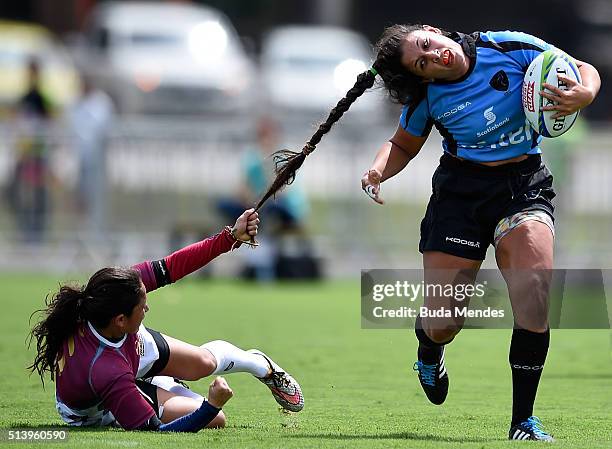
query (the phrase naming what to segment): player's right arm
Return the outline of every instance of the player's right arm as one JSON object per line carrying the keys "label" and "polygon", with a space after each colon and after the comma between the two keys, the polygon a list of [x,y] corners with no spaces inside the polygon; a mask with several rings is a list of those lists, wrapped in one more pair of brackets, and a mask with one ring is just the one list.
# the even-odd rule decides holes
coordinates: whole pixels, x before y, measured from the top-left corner
{"label": "player's right arm", "polygon": [[232,228],[227,227],[217,234],[213,236],[187,246],[159,260],[142,262],[131,267],[139,271],[147,292],[151,292],[156,289],[175,282],[201,268],[220,255],[240,246],[240,244],[257,235],[259,221],[258,214],[252,209],[248,209],[238,218]]}
{"label": "player's right arm", "polygon": [[400,125],[397,129],[393,137],[383,144],[379,149],[372,165],[362,178],[362,187],[374,201],[380,204],[385,204],[380,195],[380,183],[394,176],[404,169],[407,165],[420,151],[428,136],[416,136],[407,131]]}
{"label": "player's right arm", "polygon": [[144,398],[136,386],[134,378],[130,372],[127,371],[119,376],[105,376],[101,379],[96,380],[95,373],[91,384],[93,388],[98,395],[102,399],[103,407],[111,412],[120,426],[126,430],[131,430],[142,429],[146,423],[155,423],[156,415],[151,405]]}

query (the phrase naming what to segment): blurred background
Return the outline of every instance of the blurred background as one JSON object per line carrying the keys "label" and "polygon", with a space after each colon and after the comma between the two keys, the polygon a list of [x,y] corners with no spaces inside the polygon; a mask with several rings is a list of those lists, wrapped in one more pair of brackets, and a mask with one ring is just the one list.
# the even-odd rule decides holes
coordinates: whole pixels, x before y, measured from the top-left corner
{"label": "blurred background", "polygon": [[[608,0],[514,0],[510,9],[491,1],[465,0],[458,11],[456,2],[410,2],[409,6],[392,0],[242,0],[115,2],[88,0],[2,0],[0,8],[0,272],[69,273],[90,271],[109,264],[131,264],[147,258],[158,258],[183,245],[212,234],[256,202],[272,177],[269,154],[281,148],[299,149],[372,59],[372,46],[386,25],[419,22],[462,31],[512,29],[531,33],[598,67],[604,83],[600,94],[567,135],[543,142],[544,156],[555,175],[557,192],[557,266],[567,268],[609,268],[612,251],[612,95],[608,87],[612,72],[612,3]],[[417,158],[400,175],[383,185],[384,207],[374,204],[360,190],[360,179],[378,148],[395,131],[400,110],[375,88],[356,103],[308,159],[296,182],[262,212],[261,247],[254,251],[243,248],[233,257],[221,258],[201,275],[240,276],[261,280],[358,276],[360,268],[419,268],[418,229],[431,190],[431,176],[441,153],[440,137],[433,134]],[[494,265],[491,256],[484,266]]]}

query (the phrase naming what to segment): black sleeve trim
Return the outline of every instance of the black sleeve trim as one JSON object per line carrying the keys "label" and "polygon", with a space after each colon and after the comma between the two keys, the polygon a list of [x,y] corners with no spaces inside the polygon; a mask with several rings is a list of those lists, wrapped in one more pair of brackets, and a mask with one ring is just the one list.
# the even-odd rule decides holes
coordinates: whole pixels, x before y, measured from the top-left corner
{"label": "black sleeve trim", "polygon": [[533,44],[517,41],[495,42],[490,41],[486,42],[479,38],[475,44],[479,47],[490,48],[504,53],[513,51],[522,50],[533,50],[542,52],[545,50],[540,47]]}
{"label": "black sleeve trim", "polygon": [[538,141],[539,135],[536,131],[532,129],[532,134],[531,149],[532,149],[538,146]]}
{"label": "black sleeve trim", "polygon": [[[405,118],[404,122],[402,125],[403,129],[407,131],[409,120],[421,103],[422,101],[426,101],[429,110],[428,87],[426,84],[423,92],[423,96],[417,101],[412,101],[407,105],[408,107]],[[425,128],[421,134],[421,138],[427,136],[431,130],[431,126],[428,121],[425,126]]]}
{"label": "black sleeve trim", "polygon": [[405,131],[408,127],[408,123],[411,117],[415,111],[417,106],[418,106],[418,102],[417,105],[411,104],[408,107],[403,125],[402,126]]}
{"label": "black sleeve trim", "polygon": [[429,119],[426,124],[426,126],[421,136],[421,137],[425,137],[429,136],[430,133],[434,124],[434,120],[433,119]]}
{"label": "black sleeve trim", "polygon": [[157,287],[159,288],[172,283],[169,270],[168,269],[166,263],[164,259],[162,259],[151,262],[156,281]]}
{"label": "black sleeve trim", "polygon": [[457,141],[448,129],[442,125],[439,121],[434,120],[433,123],[438,131],[446,141],[448,150],[451,154],[456,155],[458,148]]}

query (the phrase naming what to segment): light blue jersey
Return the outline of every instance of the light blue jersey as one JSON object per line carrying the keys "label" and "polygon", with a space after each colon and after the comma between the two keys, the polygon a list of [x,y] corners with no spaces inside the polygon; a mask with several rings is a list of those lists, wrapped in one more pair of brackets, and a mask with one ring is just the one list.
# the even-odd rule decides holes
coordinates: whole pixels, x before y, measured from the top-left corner
{"label": "light blue jersey", "polygon": [[540,153],[539,144],[542,138],[529,126],[523,111],[521,95],[523,77],[530,63],[543,51],[555,48],[540,39],[524,33],[511,31],[489,32],[461,35],[462,46],[470,58],[470,66],[467,73],[461,79],[449,82],[437,81],[428,84],[426,97],[415,106],[404,106],[399,123],[409,133],[416,136],[427,136],[432,126],[436,127],[443,137],[444,151],[465,159],[481,162],[504,160],[526,154]]}

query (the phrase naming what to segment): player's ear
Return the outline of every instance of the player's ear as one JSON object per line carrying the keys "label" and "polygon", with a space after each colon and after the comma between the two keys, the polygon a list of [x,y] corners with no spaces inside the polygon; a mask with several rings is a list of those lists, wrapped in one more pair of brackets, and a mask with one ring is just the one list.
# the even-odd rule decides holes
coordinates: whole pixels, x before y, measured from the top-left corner
{"label": "player's ear", "polygon": [[128,323],[128,318],[125,314],[121,314],[116,316],[111,319],[111,324],[115,325],[117,328],[122,329],[122,330],[126,328]]}
{"label": "player's ear", "polygon": [[433,32],[438,34],[442,34],[442,31],[438,28],[428,25],[423,25],[423,29],[426,31],[428,31]]}

